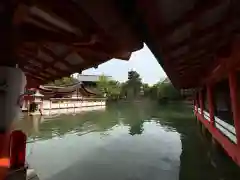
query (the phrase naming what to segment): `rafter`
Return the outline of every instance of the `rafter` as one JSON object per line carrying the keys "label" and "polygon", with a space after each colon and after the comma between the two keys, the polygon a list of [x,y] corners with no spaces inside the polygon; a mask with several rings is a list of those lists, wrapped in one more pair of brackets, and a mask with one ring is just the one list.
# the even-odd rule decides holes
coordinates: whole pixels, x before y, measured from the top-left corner
{"label": "rafter", "polygon": [[[85,12],[83,8],[76,3],[72,1],[69,1],[67,4],[65,0],[56,0],[46,1],[38,0],[37,2],[37,6],[49,14],[53,16],[57,16],[56,15],[60,17],[67,22],[76,27],[80,27],[81,28],[80,30],[84,36],[90,35],[94,29],[98,28],[97,24],[96,24],[90,16]],[[63,13],[62,9],[63,7],[68,10],[68,13]],[[91,25],[90,27],[88,26]],[[54,6],[54,10],[53,8]]]}
{"label": "rafter", "polygon": [[[89,41],[89,38],[84,37],[80,38],[77,38],[76,36],[69,34],[51,31],[41,28],[29,23],[30,24],[24,24],[24,26],[20,26],[18,29],[19,33],[21,33],[23,42],[24,41],[33,42],[61,42],[70,43],[82,41]],[[37,33],[37,37],[36,35]]]}
{"label": "rafter", "polygon": [[[19,56],[26,59],[31,59],[40,63],[41,63],[42,66],[43,67],[38,70],[42,69],[41,70],[43,71],[47,69],[48,68],[50,68],[56,71],[57,72],[63,73],[63,74],[69,71],[65,71],[60,69],[56,67],[54,67],[54,64],[56,61],[54,58],[53,61],[48,63],[48,62],[45,61],[35,56],[37,55],[29,51],[27,51],[23,49],[19,51],[19,53],[20,51]],[[21,60],[22,62],[24,61],[22,60]]]}
{"label": "rafter", "polygon": [[73,50],[77,52],[81,55],[84,55],[90,57],[88,56],[92,57],[90,59],[94,58],[101,59],[106,59],[111,58],[111,54],[110,56],[109,54],[102,51],[94,50],[90,49],[92,48],[80,47],[73,47]]}
{"label": "rafter", "polygon": [[[198,48],[198,49],[194,51],[193,49],[191,52],[192,53],[187,53],[179,56],[175,58],[171,58],[171,60],[172,62],[181,60],[182,58],[182,61],[187,61],[187,60],[192,58],[192,57],[196,58],[200,58],[200,57],[210,53],[211,54],[215,53],[219,50],[218,49],[224,46],[229,43],[230,40],[231,39],[229,36],[230,39],[225,39],[221,39],[221,41],[219,41],[217,45],[215,41],[213,41],[209,44],[201,49]],[[194,57],[194,54],[196,54],[200,51],[198,50],[204,50],[205,52],[199,55]]]}
{"label": "rafter", "polygon": [[[88,60],[83,62],[78,65],[73,65],[63,59],[64,58],[66,58],[64,57],[68,55],[66,55],[63,57],[59,57],[53,52],[47,48],[45,47],[43,47],[42,50],[46,53],[50,55],[51,57],[57,61],[61,62],[67,66],[71,72],[73,71],[77,72],[82,71],[82,70],[90,67],[90,66],[94,66],[96,64],[100,64],[101,61],[102,63],[101,58],[99,61],[95,61],[91,60],[93,58],[88,58]],[[71,50],[70,52],[72,52]],[[68,53],[69,55],[69,52]],[[105,58],[104,59],[105,61]]]}
{"label": "rafter", "polygon": [[199,2],[197,3],[196,3],[193,9],[184,14],[185,15],[181,18],[176,20],[169,25],[165,27],[164,28],[162,32],[159,34],[161,34],[161,38],[163,38],[172,33],[173,33],[174,30],[180,27],[185,24],[192,22],[195,20],[196,20],[202,15],[209,10],[210,10],[218,6],[226,0],[211,0],[207,1],[201,0],[196,2]]}
{"label": "rafter", "polygon": [[[163,50],[164,54],[168,54],[174,51],[183,46],[190,45],[188,44],[193,44],[198,41],[205,37],[207,37],[207,35],[215,33],[214,36],[215,36],[212,41],[216,40],[217,39],[227,33],[224,31],[229,25],[233,23],[233,20],[229,17],[215,24],[210,27],[204,29],[199,31],[195,31],[189,38],[183,40],[183,41],[176,43],[172,45],[167,45],[162,48],[162,52]],[[233,32],[238,27],[234,27],[231,31]],[[230,33],[229,31],[228,33]]]}
{"label": "rafter", "polygon": [[32,69],[28,69],[27,67],[22,66],[20,67],[24,72],[29,73],[31,73],[34,77],[38,78],[44,81],[48,79],[47,77],[43,76],[38,73],[37,73],[33,70]]}
{"label": "rafter", "polygon": [[43,47],[42,45],[41,50],[49,56],[54,59],[55,62],[60,62],[64,64],[64,65],[70,69],[74,68],[74,66],[68,62],[63,59],[62,57],[58,57],[53,51],[44,46]]}
{"label": "rafter", "polygon": [[34,74],[30,73],[32,72],[27,72],[26,70],[25,75],[33,80],[35,81],[33,82],[36,82],[40,84],[44,82],[43,80],[39,78]]}

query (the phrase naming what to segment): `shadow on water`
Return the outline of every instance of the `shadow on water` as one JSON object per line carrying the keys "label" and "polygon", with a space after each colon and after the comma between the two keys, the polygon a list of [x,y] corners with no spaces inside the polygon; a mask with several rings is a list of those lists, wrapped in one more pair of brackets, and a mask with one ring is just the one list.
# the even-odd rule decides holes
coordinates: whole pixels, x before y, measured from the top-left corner
{"label": "shadow on water", "polygon": [[171,105],[159,107],[163,110],[161,111],[157,111],[157,116],[166,119],[170,126],[175,127],[177,131],[181,134],[182,149],[181,158],[180,156],[181,162],[179,177],[180,180],[186,180],[190,179],[199,180],[205,179],[214,180],[224,179],[227,180],[240,179],[240,168],[236,166],[230,158],[224,153],[220,150],[214,148],[210,138],[200,132],[199,125],[192,113],[192,107],[188,107],[182,104],[171,104]]}
{"label": "shadow on water", "polygon": [[[118,180],[122,179],[131,180],[153,179],[170,180],[227,180],[240,179],[239,168],[227,157],[215,150],[212,146],[211,141],[201,134],[192,112],[192,108],[181,103],[177,103],[160,106],[154,103],[146,101],[147,102],[113,104],[107,107],[105,111],[97,111],[87,112],[76,115],[63,115],[55,117],[44,118],[36,117],[26,117],[16,123],[16,128],[23,129],[28,135],[30,144],[35,146],[33,154],[29,159],[36,167],[41,175],[42,179],[84,179],[110,179]],[[52,162],[45,163],[47,158],[51,158]]]}

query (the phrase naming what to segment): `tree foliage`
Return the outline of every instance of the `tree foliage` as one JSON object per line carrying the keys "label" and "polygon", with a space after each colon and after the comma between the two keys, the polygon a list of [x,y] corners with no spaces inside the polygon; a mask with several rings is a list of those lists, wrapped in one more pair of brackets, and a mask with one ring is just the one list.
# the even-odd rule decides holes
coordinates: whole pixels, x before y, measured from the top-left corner
{"label": "tree foliage", "polygon": [[171,100],[178,100],[182,98],[181,95],[180,91],[175,88],[169,80],[165,80],[161,82],[159,82],[157,83],[152,86],[149,91],[150,91],[149,93],[151,98],[156,99],[156,98],[160,101],[165,102]]}
{"label": "tree foliage", "polygon": [[143,95],[146,97],[150,95],[150,87],[147,83],[143,83],[145,84],[142,84]]}
{"label": "tree foliage", "polygon": [[97,82],[97,86],[98,90],[102,93],[102,96],[107,97],[111,99],[115,99],[119,98],[121,91],[121,84],[117,81],[111,80],[106,76],[103,75],[99,77],[99,81]]}
{"label": "tree foliage", "polygon": [[122,83],[112,80],[105,76],[100,76],[99,81],[97,84],[97,87],[100,92],[102,92],[102,96],[104,96],[108,98],[109,99],[128,99],[130,100],[138,98],[141,96],[148,97],[155,100],[159,100],[161,102],[171,101],[174,100],[178,100],[182,98],[179,90],[175,89],[170,80],[167,78],[151,86],[145,83],[142,83],[142,81],[139,74],[135,71],[129,71],[128,74],[128,79],[126,82]]}
{"label": "tree foliage", "polygon": [[58,79],[56,80],[47,84],[47,85],[60,86],[67,86],[75,84],[79,82],[78,79],[76,79],[72,77],[64,77],[60,79]]}
{"label": "tree foliage", "polygon": [[129,71],[128,74],[128,80],[126,81],[127,95],[128,98],[135,98],[140,95],[142,85],[142,81],[139,74],[135,71]]}

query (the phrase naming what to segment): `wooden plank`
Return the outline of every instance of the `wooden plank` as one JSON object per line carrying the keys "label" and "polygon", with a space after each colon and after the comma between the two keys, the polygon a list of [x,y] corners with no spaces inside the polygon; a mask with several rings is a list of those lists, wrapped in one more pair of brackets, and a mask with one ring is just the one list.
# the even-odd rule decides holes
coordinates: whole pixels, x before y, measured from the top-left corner
{"label": "wooden plank", "polygon": [[[183,41],[170,45],[166,44],[162,49],[165,55],[172,53],[171,52],[176,50],[181,47],[186,45],[193,44],[198,41],[207,36],[214,33],[214,37],[215,36],[213,41],[227,33],[223,30],[227,29],[225,28],[230,26],[233,22],[232,18],[228,17],[218,23],[215,24],[207,28],[200,30],[201,31],[195,30],[195,32],[188,38],[183,40]],[[234,32],[235,31],[237,27],[232,27],[234,28],[230,31]]]}
{"label": "wooden plank", "polygon": [[204,1],[206,0],[200,0],[199,2],[198,0],[193,9],[184,14],[182,18],[176,20],[169,25],[163,28],[162,32],[159,34],[161,34],[161,38],[163,38],[169,35],[170,34],[172,34],[174,30],[184,25],[185,24],[195,21],[202,15],[206,12],[218,6],[225,1],[223,0],[210,0]]}
{"label": "wooden plank", "polygon": [[[14,6],[13,1],[7,0],[3,0],[1,1],[0,20],[0,27],[1,31],[0,36],[1,41],[0,42],[0,52],[1,56],[0,65],[9,66],[11,66],[15,67],[17,63],[15,56],[14,49],[15,44],[17,40],[17,39],[14,35],[14,30],[13,28],[12,21],[14,10]],[[1,147],[0,149],[1,151]]]}

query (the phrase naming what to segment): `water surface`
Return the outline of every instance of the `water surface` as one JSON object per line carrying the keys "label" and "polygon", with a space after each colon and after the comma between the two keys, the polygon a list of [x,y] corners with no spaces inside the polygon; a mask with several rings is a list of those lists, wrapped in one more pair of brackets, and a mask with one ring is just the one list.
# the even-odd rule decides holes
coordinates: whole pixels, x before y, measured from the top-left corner
{"label": "water surface", "polygon": [[217,180],[229,180],[240,179],[239,170],[227,157],[212,148],[210,141],[206,141],[204,136],[201,135],[199,128],[193,116],[191,107],[179,103],[163,106],[159,106],[153,103],[148,102],[131,104],[127,103],[107,106],[106,110],[86,112],[80,114],[70,115],[63,115],[52,117],[26,117],[16,123],[16,127],[24,130],[28,135],[27,158],[28,162],[37,172],[41,180],[94,180],[98,179],[107,180]]}

